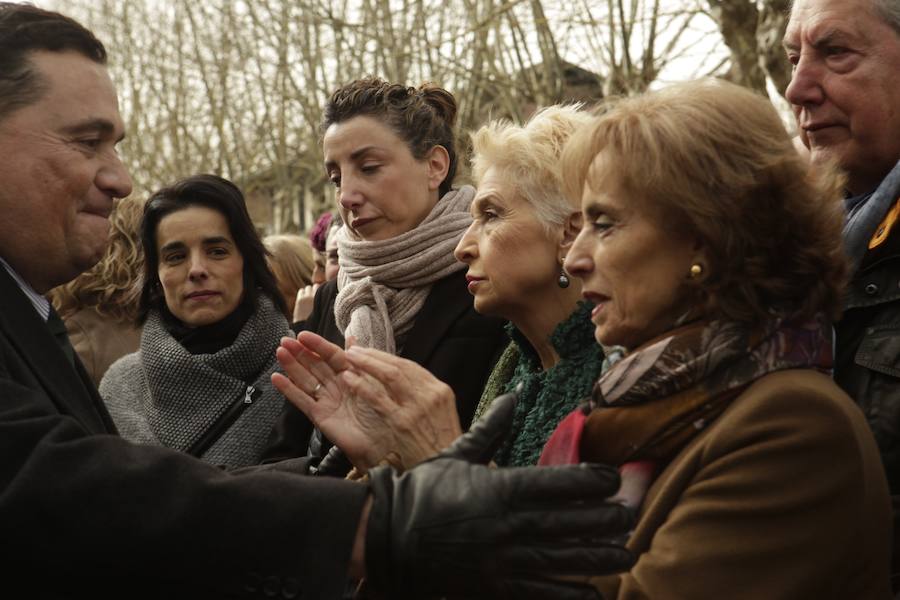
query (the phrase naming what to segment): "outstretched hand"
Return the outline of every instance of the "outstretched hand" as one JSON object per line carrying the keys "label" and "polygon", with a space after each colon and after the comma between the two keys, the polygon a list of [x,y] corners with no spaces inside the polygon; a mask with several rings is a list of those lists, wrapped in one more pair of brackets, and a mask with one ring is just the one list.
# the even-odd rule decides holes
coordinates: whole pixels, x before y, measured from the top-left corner
{"label": "outstretched hand", "polygon": [[297,339],[283,338],[275,354],[285,374],[274,373],[272,377],[273,385],[296,407],[300,410],[331,440],[340,447],[357,468],[364,471],[381,460],[388,451],[384,443],[388,437],[379,414],[344,388],[339,375],[349,367],[344,350],[313,333],[304,331],[299,334]]}
{"label": "outstretched hand", "polygon": [[276,354],[286,376],[273,374],[273,382],[277,389],[339,447],[360,471],[365,472],[373,466],[385,461],[402,471],[442,451],[462,434],[452,389],[415,362],[372,349],[350,346],[346,351],[311,332],[301,332],[296,340],[285,338]]}

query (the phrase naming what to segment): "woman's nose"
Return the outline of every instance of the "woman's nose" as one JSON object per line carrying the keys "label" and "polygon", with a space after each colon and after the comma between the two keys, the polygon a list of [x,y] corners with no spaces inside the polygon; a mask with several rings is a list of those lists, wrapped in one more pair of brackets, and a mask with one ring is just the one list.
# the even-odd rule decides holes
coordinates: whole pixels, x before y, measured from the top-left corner
{"label": "woman's nose", "polygon": [[477,236],[475,230],[477,223],[473,222],[468,228],[460,240],[454,251],[454,255],[458,261],[468,264],[477,256]]}
{"label": "woman's nose", "polygon": [[571,275],[582,278],[588,274],[593,270],[593,262],[589,250],[586,232],[588,228],[583,228],[579,233],[568,253],[564,262],[564,269]]}
{"label": "woman's nose", "polygon": [[205,257],[201,254],[191,255],[190,263],[189,278],[193,280],[205,278],[208,276],[208,272]]}
{"label": "woman's nose", "polygon": [[350,177],[343,177],[338,192],[338,202],[346,211],[352,211],[359,207],[363,201],[363,197],[355,183]]}

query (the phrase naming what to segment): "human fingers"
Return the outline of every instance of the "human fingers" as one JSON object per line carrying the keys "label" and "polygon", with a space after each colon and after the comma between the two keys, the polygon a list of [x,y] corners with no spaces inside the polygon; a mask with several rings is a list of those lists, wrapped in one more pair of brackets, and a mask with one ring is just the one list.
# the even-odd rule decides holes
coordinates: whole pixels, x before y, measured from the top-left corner
{"label": "human fingers", "polygon": [[298,290],[293,309],[293,322],[306,320],[312,312],[314,305],[315,292],[318,285],[308,285]]}
{"label": "human fingers", "polygon": [[346,353],[341,347],[310,331],[301,331],[297,336],[297,341],[301,344],[309,351],[315,354],[319,357],[335,372],[339,372],[348,368],[349,364],[346,357]]}
{"label": "human fingers", "polygon": [[276,372],[270,377],[273,385],[289,402],[306,415],[315,423],[316,405],[316,401],[310,396],[304,392],[288,377],[281,373]]}
{"label": "human fingers", "polygon": [[620,486],[620,477],[617,470],[607,465],[588,463],[582,463],[575,465],[528,467],[502,470],[506,478],[506,484],[511,490],[511,497],[516,498],[519,506],[525,507],[530,503],[540,505],[557,503],[561,505],[573,501],[589,503],[603,501],[617,493]]}
{"label": "human fingers", "polygon": [[379,380],[365,372],[352,369],[347,369],[340,374],[341,382],[345,389],[359,400],[372,408],[378,413],[389,418],[396,413],[397,404],[391,397],[388,391]]}
{"label": "human fingers", "polygon": [[346,351],[346,361],[357,370],[364,372],[372,376],[379,381],[397,397],[407,394],[420,384],[425,384],[436,378],[429,372],[423,369],[415,362],[373,349],[354,346]]}
{"label": "human fingers", "polygon": [[507,436],[512,425],[515,407],[518,400],[516,393],[502,394],[494,399],[486,413],[470,427],[469,431],[455,440],[452,444],[441,453],[444,456],[460,459],[471,463],[486,464],[493,458],[500,446]]}
{"label": "human fingers", "polygon": [[603,600],[603,597],[596,588],[587,583],[541,578],[521,573],[517,576],[498,577],[488,584],[492,597],[501,600],[544,600],[550,598],[557,600]]}
{"label": "human fingers", "polygon": [[557,575],[604,575],[628,570],[634,564],[634,555],[620,543],[602,540],[574,538],[562,544],[556,537],[552,542],[542,543],[534,540],[520,541],[499,548],[495,552],[499,570],[521,573],[541,573]]}
{"label": "human fingers", "polygon": [[527,508],[515,505],[509,508],[507,513],[510,525],[515,528],[514,538],[520,542],[539,543],[552,542],[562,536],[569,536],[580,539],[602,540],[606,543],[625,534],[632,528],[634,521],[634,512],[620,503],[597,501],[590,503],[581,502],[573,503],[553,504],[549,502],[533,504]]}

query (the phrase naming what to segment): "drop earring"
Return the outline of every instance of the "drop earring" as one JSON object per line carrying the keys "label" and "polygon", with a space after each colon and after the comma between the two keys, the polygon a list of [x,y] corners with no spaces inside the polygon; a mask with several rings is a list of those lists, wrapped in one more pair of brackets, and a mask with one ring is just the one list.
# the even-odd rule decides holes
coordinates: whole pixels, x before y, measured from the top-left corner
{"label": "drop earring", "polygon": [[561,265],[560,270],[560,274],[557,281],[559,287],[563,289],[568,288],[570,284],[570,280],[568,275],[563,267]]}

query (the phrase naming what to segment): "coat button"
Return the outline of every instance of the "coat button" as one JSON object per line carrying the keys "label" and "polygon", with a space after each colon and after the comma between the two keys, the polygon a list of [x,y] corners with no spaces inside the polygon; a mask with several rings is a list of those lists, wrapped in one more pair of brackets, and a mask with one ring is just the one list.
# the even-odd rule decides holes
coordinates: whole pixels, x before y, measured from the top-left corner
{"label": "coat button", "polygon": [[261,581],[261,577],[257,572],[252,572],[247,575],[247,580],[244,586],[244,590],[249,593],[253,593],[258,592]]}
{"label": "coat button", "polygon": [[280,579],[275,576],[268,576],[263,582],[262,590],[266,597],[275,597],[280,594],[281,584]]}
{"label": "coat button", "polygon": [[288,600],[292,600],[298,597],[300,593],[300,583],[295,579],[290,577],[285,579],[282,589],[282,596]]}
{"label": "coat button", "polygon": [[864,289],[866,294],[873,296],[877,294],[879,290],[878,284],[872,283],[868,283]]}

